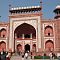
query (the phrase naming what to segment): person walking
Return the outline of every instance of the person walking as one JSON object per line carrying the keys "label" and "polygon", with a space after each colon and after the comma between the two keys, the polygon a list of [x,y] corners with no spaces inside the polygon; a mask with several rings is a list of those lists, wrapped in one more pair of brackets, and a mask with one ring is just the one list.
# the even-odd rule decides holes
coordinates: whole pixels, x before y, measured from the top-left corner
{"label": "person walking", "polygon": [[28,53],[26,51],[25,56],[26,60],[28,57]]}

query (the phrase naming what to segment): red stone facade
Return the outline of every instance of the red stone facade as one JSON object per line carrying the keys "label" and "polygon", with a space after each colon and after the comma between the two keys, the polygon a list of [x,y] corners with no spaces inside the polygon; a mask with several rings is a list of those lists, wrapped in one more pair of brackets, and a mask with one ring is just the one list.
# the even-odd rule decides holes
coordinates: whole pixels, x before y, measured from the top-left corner
{"label": "red stone facade", "polygon": [[[48,20],[46,19],[46,20],[43,19],[40,21],[41,22],[41,27],[40,28],[41,28],[41,45],[42,45],[42,48],[39,48],[39,50],[38,50],[40,52],[43,51],[43,48],[45,51],[57,51],[57,52],[60,52],[60,19],[48,19]],[[23,40],[23,41],[26,40],[26,41],[29,40],[29,39],[32,40],[33,39],[33,40],[36,39],[36,31],[35,28],[33,28],[34,27],[28,24],[24,23],[17,27],[14,32],[14,35],[15,37],[14,38],[15,40]],[[9,23],[0,23],[0,50],[3,48],[3,49],[9,49],[9,37],[10,37],[10,22]],[[41,14],[40,13],[31,13],[29,14],[27,13],[26,15],[24,12],[23,14],[17,14],[17,15],[9,15],[9,19],[13,19],[13,18],[22,18],[22,17],[36,17],[36,16],[40,16],[41,17]],[[22,42],[17,44],[16,48],[19,50],[19,49],[22,50],[23,47],[22,46],[23,43]],[[32,43],[32,48],[33,48],[32,51],[36,52],[36,48],[37,48],[37,46],[35,42],[34,43]],[[34,33],[32,34],[32,37],[30,37],[31,34],[30,35],[28,35],[29,33]],[[5,45],[4,44],[1,44],[4,41],[5,42]],[[25,29],[26,27],[28,27],[28,29]],[[22,37],[25,36],[25,39]],[[17,47],[20,44],[20,47]],[[20,32],[20,35],[19,35],[19,32]],[[25,35],[23,35],[23,32]],[[29,45],[27,45],[28,46],[30,47]],[[32,39],[29,38],[32,38]],[[26,45],[25,45],[26,48]],[[17,31],[17,30],[19,30]],[[15,34],[15,33],[17,33]],[[17,34],[17,36],[16,35]],[[38,43],[38,41],[37,42]],[[14,45],[15,46],[15,44]],[[13,23],[12,23],[13,24]],[[14,27],[13,27],[14,28]],[[25,30],[24,29],[25,29]],[[26,34],[27,33],[27,34]],[[23,38],[23,39],[22,38]],[[30,42],[31,43],[31,42]]]}
{"label": "red stone facade", "polygon": [[[47,41],[45,41],[45,47],[46,49],[51,49],[52,48],[52,49],[55,49],[56,51],[59,51],[60,50],[60,28],[59,27],[60,27],[60,20],[59,19],[53,19],[53,20],[44,20],[42,21],[42,24],[44,26],[44,29],[42,28],[42,31],[44,31],[44,40],[47,40]],[[5,39],[7,36],[6,36],[8,33],[7,32],[7,30],[4,27],[0,30],[0,37],[2,41],[5,41],[6,39]],[[35,44],[33,45],[33,47],[35,49],[36,46],[35,46]],[[50,42],[50,39],[53,43]],[[43,24],[45,24],[46,26],[44,26]],[[50,25],[54,24],[53,26]],[[47,41],[49,41],[48,43]],[[3,25],[2,25],[3,26]],[[8,25],[7,26],[8,26]],[[9,37],[9,36],[8,36]],[[52,39],[52,40],[51,39]],[[6,43],[7,43],[7,42]],[[5,48],[5,47],[4,48]]]}

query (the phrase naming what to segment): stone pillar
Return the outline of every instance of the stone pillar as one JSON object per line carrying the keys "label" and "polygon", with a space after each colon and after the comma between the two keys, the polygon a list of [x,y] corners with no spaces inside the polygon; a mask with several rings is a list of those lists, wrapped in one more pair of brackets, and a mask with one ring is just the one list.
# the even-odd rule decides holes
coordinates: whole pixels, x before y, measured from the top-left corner
{"label": "stone pillar", "polygon": [[17,34],[15,32],[15,38],[17,38]]}
{"label": "stone pillar", "polygon": [[32,39],[32,32],[30,35],[30,39]]}
{"label": "stone pillar", "polygon": [[[40,16],[38,19],[37,26],[38,31],[37,29],[38,39],[37,44],[38,48],[41,48],[41,25]],[[37,51],[38,53],[38,50]]]}
{"label": "stone pillar", "polygon": [[9,48],[13,50],[11,51],[14,51],[14,43],[13,36],[13,32],[12,25],[13,27],[12,20],[10,20],[10,30],[9,41]]}
{"label": "stone pillar", "polygon": [[30,41],[30,50],[31,52],[33,48],[32,47],[32,41]]}
{"label": "stone pillar", "polygon": [[23,40],[22,49],[24,52],[24,42]]}
{"label": "stone pillar", "polygon": [[22,34],[22,39],[24,39],[24,34]]}

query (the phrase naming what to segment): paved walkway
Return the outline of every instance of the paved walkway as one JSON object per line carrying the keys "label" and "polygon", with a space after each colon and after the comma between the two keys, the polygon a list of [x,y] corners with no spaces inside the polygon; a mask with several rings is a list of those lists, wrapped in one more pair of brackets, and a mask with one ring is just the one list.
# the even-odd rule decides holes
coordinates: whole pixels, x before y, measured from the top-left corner
{"label": "paved walkway", "polygon": [[[50,60],[50,59],[32,59],[34,58],[31,59],[30,55],[27,59],[24,57],[23,59],[22,56],[12,56],[10,60]],[[53,60],[60,60],[58,59],[51,59]]]}
{"label": "paved walkway", "polygon": [[22,56],[12,56],[10,60],[35,60],[33,58],[31,59],[30,55],[27,59],[24,57],[23,59]]}

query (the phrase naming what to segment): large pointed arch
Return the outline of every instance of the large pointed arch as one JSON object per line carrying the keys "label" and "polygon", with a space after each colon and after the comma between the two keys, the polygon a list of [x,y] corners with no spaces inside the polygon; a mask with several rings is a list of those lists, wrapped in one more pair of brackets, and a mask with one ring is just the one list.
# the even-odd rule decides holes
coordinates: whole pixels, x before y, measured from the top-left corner
{"label": "large pointed arch", "polygon": [[24,23],[20,25],[15,29],[14,33],[16,34],[17,38],[21,38],[23,33],[24,34],[26,38],[28,36],[29,39],[29,34],[33,33],[32,34],[32,38],[36,38],[36,32],[35,28],[31,25],[26,23]]}

